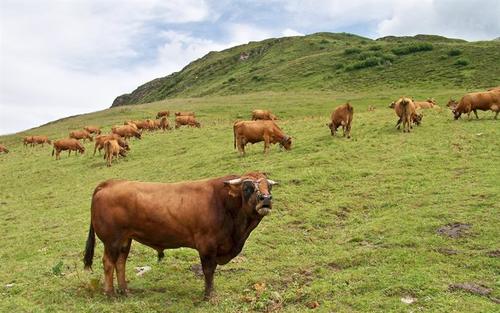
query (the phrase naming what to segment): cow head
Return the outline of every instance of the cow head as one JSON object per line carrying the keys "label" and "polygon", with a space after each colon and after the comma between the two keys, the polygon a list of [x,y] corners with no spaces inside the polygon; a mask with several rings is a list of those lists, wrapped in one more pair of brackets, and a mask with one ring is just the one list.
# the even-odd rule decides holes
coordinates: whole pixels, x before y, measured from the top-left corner
{"label": "cow head", "polygon": [[394,109],[394,108],[396,104],[396,102],[395,101],[391,102],[391,103],[388,107],[392,109]]}
{"label": "cow head", "polygon": [[48,144],[52,144],[52,142],[49,138],[47,141]]}
{"label": "cow head", "polygon": [[450,99],[448,103],[447,102],[447,106],[451,109],[454,110],[454,109],[457,105],[458,104],[457,101],[453,100],[455,99]]}
{"label": "cow head", "polygon": [[285,135],[280,142],[280,146],[284,147],[287,150],[291,150],[292,140],[292,138],[286,135]]}
{"label": "cow head", "polygon": [[230,195],[236,196],[241,195],[243,203],[243,209],[247,210],[247,212],[251,214],[255,212],[260,216],[264,216],[270,213],[272,206],[272,199],[271,190],[273,185],[277,184],[276,182],[268,179],[262,174],[258,174],[256,175],[247,175],[223,182],[224,184],[230,188]]}
{"label": "cow head", "polygon": [[332,137],[335,133],[336,127],[335,129],[333,122],[330,122],[325,125],[330,129]]}
{"label": "cow head", "polygon": [[458,108],[454,107],[452,110],[453,116],[454,114],[454,119],[457,120],[461,117],[461,112],[456,109]]}
{"label": "cow head", "polygon": [[416,125],[420,125],[423,118],[423,114],[421,113],[417,113],[413,115],[413,121]]}
{"label": "cow head", "polygon": [[78,148],[78,150],[80,154],[84,154],[85,150],[85,146],[84,148],[81,144]]}

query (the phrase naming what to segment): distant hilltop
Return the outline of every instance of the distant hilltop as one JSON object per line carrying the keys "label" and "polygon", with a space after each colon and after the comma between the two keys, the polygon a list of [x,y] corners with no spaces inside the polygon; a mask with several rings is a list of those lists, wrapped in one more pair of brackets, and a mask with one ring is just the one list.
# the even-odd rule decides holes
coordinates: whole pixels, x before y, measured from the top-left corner
{"label": "distant hilltop", "polygon": [[397,88],[414,87],[431,88],[435,86],[442,87],[474,89],[500,85],[500,38],[490,41],[470,42],[433,35],[418,35],[411,37],[386,36],[375,40],[347,33],[329,33],[323,32],[305,36],[274,38],[233,47],[219,52],[211,52],[201,58],[190,63],[180,71],[161,78],[155,79],[140,86],[131,93],[121,95],[114,100],[112,107],[116,106],[146,103],[174,97],[200,97],[210,95],[241,94],[258,91],[316,90],[337,91],[369,90],[381,88]]}

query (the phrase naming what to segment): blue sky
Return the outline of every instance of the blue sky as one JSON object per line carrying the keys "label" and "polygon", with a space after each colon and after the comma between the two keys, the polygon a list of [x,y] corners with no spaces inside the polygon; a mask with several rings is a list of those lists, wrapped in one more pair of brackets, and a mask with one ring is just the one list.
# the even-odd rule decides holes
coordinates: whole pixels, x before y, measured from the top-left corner
{"label": "blue sky", "polygon": [[51,1],[1,0],[0,5],[0,134],[12,133],[36,126],[58,118],[108,108],[116,96],[131,91],[141,84],[181,69],[190,62],[214,50],[218,51],[232,46],[266,38],[308,34],[316,32],[349,32],[372,38],[390,35],[436,34],[469,40],[489,40],[500,36],[500,1],[494,0],[475,1],[451,0],[409,0],[405,1],[387,0],[314,1],[284,0],[253,1],[153,0],[95,0]]}

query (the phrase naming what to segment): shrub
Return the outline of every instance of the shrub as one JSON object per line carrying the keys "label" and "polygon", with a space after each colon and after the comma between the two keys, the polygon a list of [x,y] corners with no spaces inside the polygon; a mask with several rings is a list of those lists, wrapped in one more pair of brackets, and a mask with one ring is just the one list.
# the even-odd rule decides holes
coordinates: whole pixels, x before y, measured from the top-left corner
{"label": "shrub", "polygon": [[371,67],[383,64],[384,62],[383,58],[379,57],[370,57],[365,60],[353,63],[345,67],[346,72],[347,71],[357,70],[359,69]]}
{"label": "shrub", "polygon": [[433,45],[429,43],[421,42],[423,43],[414,43],[394,48],[391,51],[396,55],[405,55],[414,53],[422,51],[429,51],[433,49]]}
{"label": "shrub", "polygon": [[453,49],[449,51],[448,52],[448,56],[457,56],[461,54],[462,52],[461,50],[457,49]]}
{"label": "shrub", "polygon": [[344,50],[344,54],[346,55],[357,54],[361,52],[361,49],[357,48],[348,48]]}
{"label": "shrub", "polygon": [[469,63],[470,62],[466,59],[459,59],[455,61],[454,65],[459,66],[467,66]]}
{"label": "shrub", "polygon": [[372,51],[377,51],[382,49],[383,48],[379,45],[373,45],[368,48],[368,49]]}
{"label": "shrub", "polygon": [[335,63],[333,66],[334,69],[340,69],[344,67],[344,64],[342,63]]}
{"label": "shrub", "polygon": [[229,83],[235,82],[237,80],[233,77],[230,78],[226,81]]}
{"label": "shrub", "polygon": [[325,39],[322,39],[320,42],[320,44],[325,44],[329,43],[329,41]]}

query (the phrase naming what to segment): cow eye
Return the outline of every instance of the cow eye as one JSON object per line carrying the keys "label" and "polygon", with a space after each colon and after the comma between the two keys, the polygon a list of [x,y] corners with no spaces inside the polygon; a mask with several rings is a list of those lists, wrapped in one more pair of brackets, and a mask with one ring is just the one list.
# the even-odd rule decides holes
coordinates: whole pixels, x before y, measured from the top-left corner
{"label": "cow eye", "polygon": [[255,187],[252,181],[246,181],[244,182],[243,183],[243,194],[245,199],[249,199],[252,194],[254,193]]}

